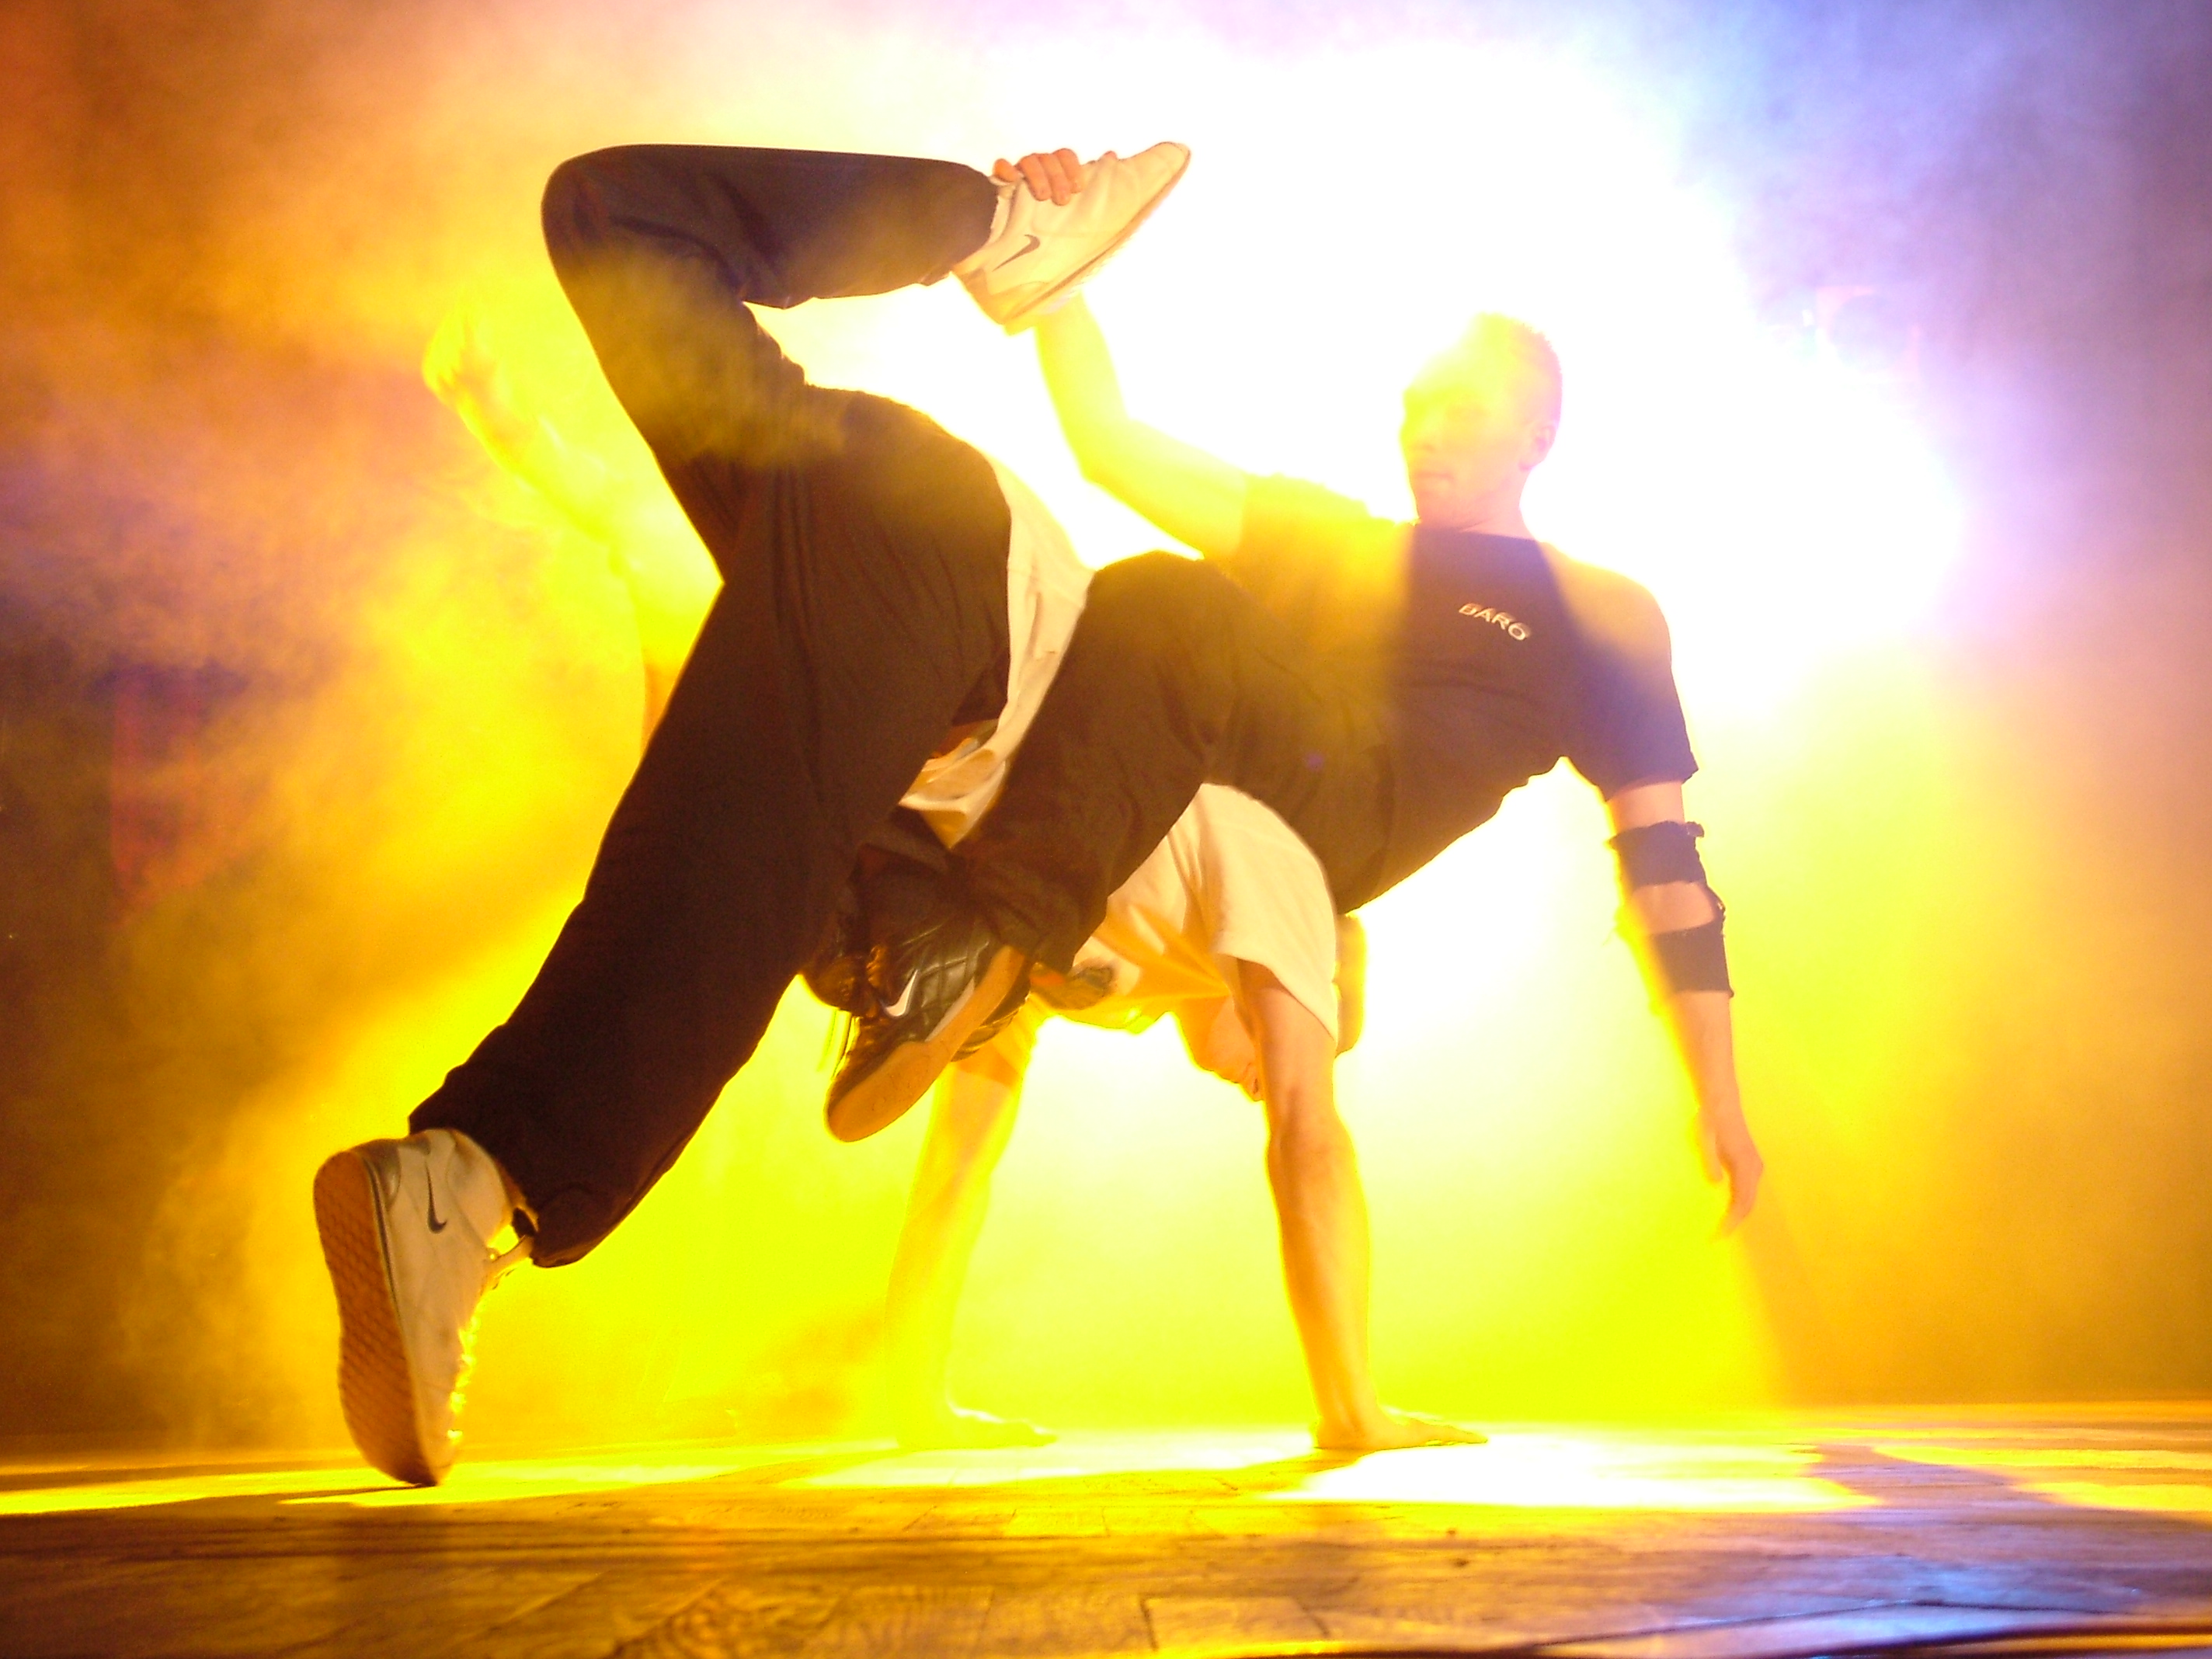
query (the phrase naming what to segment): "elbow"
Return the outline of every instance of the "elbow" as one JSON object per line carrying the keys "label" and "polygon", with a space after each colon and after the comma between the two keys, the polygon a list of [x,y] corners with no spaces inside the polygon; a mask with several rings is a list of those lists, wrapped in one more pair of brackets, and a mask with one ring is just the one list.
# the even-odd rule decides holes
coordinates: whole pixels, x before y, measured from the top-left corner
{"label": "elbow", "polygon": [[1101,450],[1071,444],[1080,475],[1087,483],[1111,493],[1119,494],[1116,487],[1122,475],[1122,470],[1115,465],[1112,457]]}
{"label": "elbow", "polygon": [[1104,489],[1117,471],[1118,447],[1106,425],[1095,418],[1069,418],[1064,414],[1061,422],[1062,434],[1084,479]]}
{"label": "elbow", "polygon": [[1709,889],[1698,883],[1671,882],[1634,889],[1629,896],[1629,909],[1636,925],[1647,938],[1702,927],[1719,919],[1720,913]]}
{"label": "elbow", "polygon": [[1056,407],[1062,434],[1082,476],[1089,482],[1109,489],[1128,469],[1130,447],[1127,419],[1118,412],[1063,402]]}
{"label": "elbow", "polygon": [[1087,483],[1149,519],[1152,518],[1155,480],[1126,448],[1115,444],[1100,444],[1075,453],[1079,471]]}

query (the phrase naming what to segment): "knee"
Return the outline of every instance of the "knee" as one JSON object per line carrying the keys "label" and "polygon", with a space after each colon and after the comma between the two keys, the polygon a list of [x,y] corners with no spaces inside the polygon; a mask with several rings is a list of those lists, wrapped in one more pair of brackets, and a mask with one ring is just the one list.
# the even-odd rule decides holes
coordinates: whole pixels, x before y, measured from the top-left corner
{"label": "knee", "polygon": [[1101,568],[1093,578],[1085,611],[1103,622],[1117,621],[1155,633],[1182,623],[1204,629],[1231,602],[1236,590],[1230,578],[1205,562],[1164,552],[1151,552],[1121,560]]}
{"label": "knee", "polygon": [[589,157],[574,157],[559,164],[549,179],[541,200],[541,225],[547,245],[558,266],[564,256],[589,241],[585,206],[589,193],[586,171]]}
{"label": "knee", "polygon": [[578,255],[605,240],[605,218],[601,196],[609,160],[615,152],[601,150],[570,158],[559,165],[550,176],[541,199],[541,223],[547,244],[558,268],[568,256]]}
{"label": "knee", "polygon": [[1208,593],[1227,584],[1228,579],[1206,562],[1160,550],[1133,556],[1104,566],[1093,576],[1093,596],[1104,592],[1132,599]]}
{"label": "knee", "polygon": [[551,215],[573,204],[583,187],[585,176],[592,158],[588,154],[568,158],[556,166],[549,178],[543,194],[542,205],[545,212]]}

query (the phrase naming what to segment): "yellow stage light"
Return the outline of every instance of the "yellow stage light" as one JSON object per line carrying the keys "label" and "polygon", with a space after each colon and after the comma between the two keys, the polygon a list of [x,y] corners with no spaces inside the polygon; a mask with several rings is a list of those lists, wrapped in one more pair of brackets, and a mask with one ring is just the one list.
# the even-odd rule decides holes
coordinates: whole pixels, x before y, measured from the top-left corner
{"label": "yellow stage light", "polygon": [[[650,464],[605,389],[534,243],[532,207],[549,159],[605,143],[671,137],[991,156],[1030,146],[1193,143],[1189,179],[1096,289],[1137,412],[1255,471],[1301,473],[1401,513],[1397,395],[1416,365],[1482,308],[1514,312],[1550,333],[1566,365],[1565,435],[1529,503],[1537,528],[1571,552],[1645,580],[1671,611],[1719,882],[1740,908],[1750,1067],[1844,1041],[1826,1009],[1771,990],[1794,893],[1806,940],[1834,921],[1881,950],[1894,908],[1873,870],[1846,916],[1797,883],[1790,791],[1819,800],[1806,745],[1874,718],[1913,726],[1886,652],[1923,616],[1953,556],[1958,512],[1908,409],[1768,341],[1735,265],[1724,211],[1681,181],[1665,120],[1585,64],[1443,28],[1331,51],[1261,53],[1206,33],[1069,26],[978,44],[887,24],[863,45],[703,6],[684,13],[688,52],[609,71],[586,116],[557,98],[558,55],[514,64],[502,94],[469,82],[471,130],[501,137],[441,204],[425,247],[386,249],[320,298],[405,372],[456,289],[426,287],[421,270],[468,271],[510,368],[575,441],[650,483]],[[1611,923],[1615,900],[1598,804],[1564,775],[1532,786],[1477,836],[1370,910],[1375,983],[1366,1042],[1341,1073],[1376,1217],[1376,1345],[1385,1391],[1406,1405],[1468,1414],[1631,1413],[1760,1402],[1773,1391],[1765,1322],[1741,1254],[1708,1237],[1719,1207],[1689,1153],[1684,1094]],[[445,580],[483,556],[466,532],[408,551],[336,732],[384,734],[394,803],[347,874],[399,901],[504,859],[554,858],[523,900],[456,908],[407,996],[363,1010],[278,1085],[230,1155],[237,1169],[289,1172],[267,1188],[268,1231],[295,1246],[264,1292],[272,1366],[327,1424],[328,1322],[306,1231],[306,1173],[330,1146],[384,1132],[512,1005],[583,877],[586,836],[544,854],[544,823],[596,823],[612,803],[637,726],[634,626],[602,557],[471,459],[455,428],[454,486],[538,562],[459,592]],[[873,1328],[919,1121],[857,1148],[834,1145],[819,1126],[825,1014],[799,994],[663,1186],[589,1262],[517,1277],[488,1307],[471,1420],[490,1434],[826,1433],[877,1421]],[[1172,1036],[1048,1030],[975,1273],[957,1370],[983,1402],[1066,1422],[1298,1421],[1309,1407],[1279,1286],[1255,1109],[1185,1065]],[[1096,562],[1145,550],[1160,537],[1081,483],[1061,447],[1025,341],[1004,339],[949,285],[769,318],[817,379],[908,399],[1028,477]]]}

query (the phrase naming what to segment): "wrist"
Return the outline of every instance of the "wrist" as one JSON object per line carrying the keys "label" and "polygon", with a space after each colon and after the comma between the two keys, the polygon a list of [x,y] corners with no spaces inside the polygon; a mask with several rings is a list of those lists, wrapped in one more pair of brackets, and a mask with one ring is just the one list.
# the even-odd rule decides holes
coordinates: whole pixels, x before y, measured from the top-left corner
{"label": "wrist", "polygon": [[1696,1109],[1698,1117],[1710,1127],[1745,1127],[1746,1122],[1739,1095],[1731,1090],[1726,1092],[1699,1096]]}

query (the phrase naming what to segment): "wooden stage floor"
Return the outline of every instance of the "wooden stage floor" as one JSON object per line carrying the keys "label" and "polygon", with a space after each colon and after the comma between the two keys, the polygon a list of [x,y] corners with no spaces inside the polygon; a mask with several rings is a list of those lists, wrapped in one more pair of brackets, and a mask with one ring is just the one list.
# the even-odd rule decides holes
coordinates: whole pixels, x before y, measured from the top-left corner
{"label": "wooden stage floor", "polygon": [[902,1455],[880,1446],[659,1446],[525,1460],[483,1455],[434,1492],[399,1490],[332,1460],[207,1468],[0,1466],[0,1655],[356,1654],[587,1659],[604,1655],[1062,1655],[1490,1651],[1564,1659],[1764,1659],[1899,1649],[2008,1656],[2111,1651],[2212,1655],[2212,1408],[2173,1407],[1771,1419],[1723,1429],[1505,1428],[1490,1445],[1346,1459],[1312,1455],[1296,1431],[1076,1436],[1039,1451]]}

